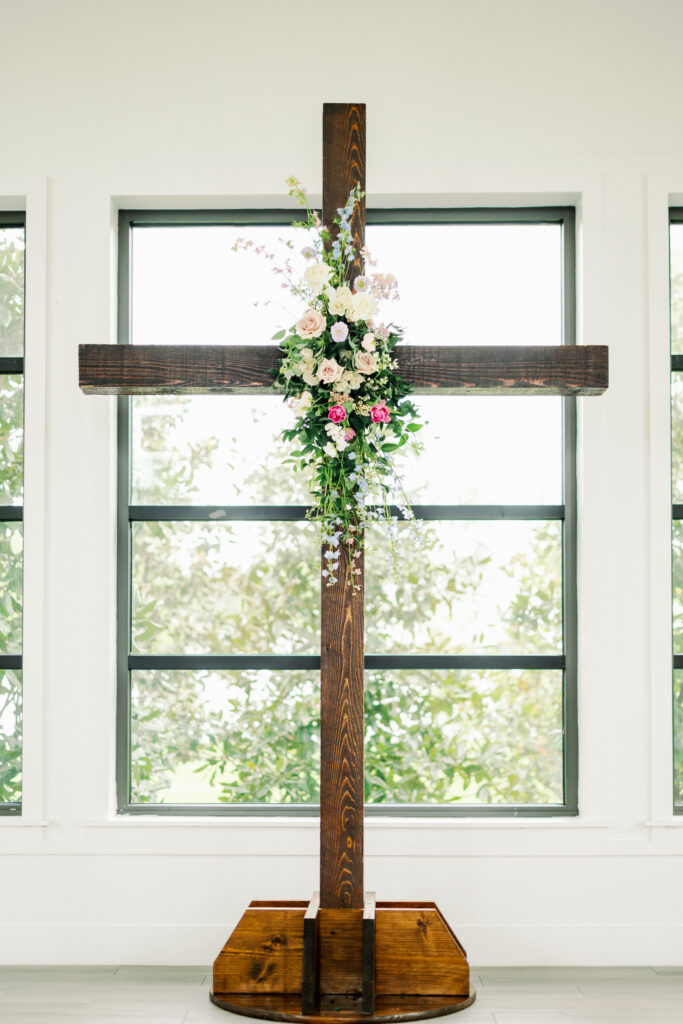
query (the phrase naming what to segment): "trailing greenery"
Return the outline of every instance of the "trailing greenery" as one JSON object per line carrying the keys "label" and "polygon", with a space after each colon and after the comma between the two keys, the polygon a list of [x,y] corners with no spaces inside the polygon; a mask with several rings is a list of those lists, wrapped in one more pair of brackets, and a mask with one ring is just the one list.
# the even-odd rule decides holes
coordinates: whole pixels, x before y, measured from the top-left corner
{"label": "trailing greenery", "polygon": [[[394,540],[398,539],[397,517],[390,514],[389,504],[397,504],[404,519],[414,519],[401,482],[392,465],[391,454],[404,446],[420,426],[415,405],[406,398],[412,387],[398,374],[393,352],[402,335],[400,328],[374,321],[382,302],[398,297],[395,277],[376,273],[353,277],[356,255],[351,227],[356,208],[365,194],[357,187],[352,190],[345,207],[338,210],[332,226],[322,225],[317,213],[309,207],[305,191],[295,178],[288,179],[290,192],[305,209],[307,219],[294,225],[308,230],[310,242],[300,254],[307,263],[301,276],[289,256],[282,265],[272,264],[276,256],[262,248],[256,250],[269,261],[287,289],[307,307],[295,324],[274,334],[283,351],[275,382],[297,418],[293,427],[283,432],[284,440],[296,443],[288,460],[311,474],[312,505],[308,517],[320,523],[325,562],[322,573],[327,585],[336,584],[340,557],[349,559],[354,577],[361,574],[358,564],[367,526],[380,522]],[[234,250],[250,249],[252,243],[239,238]],[[399,571],[398,558],[393,547],[395,568]]]}

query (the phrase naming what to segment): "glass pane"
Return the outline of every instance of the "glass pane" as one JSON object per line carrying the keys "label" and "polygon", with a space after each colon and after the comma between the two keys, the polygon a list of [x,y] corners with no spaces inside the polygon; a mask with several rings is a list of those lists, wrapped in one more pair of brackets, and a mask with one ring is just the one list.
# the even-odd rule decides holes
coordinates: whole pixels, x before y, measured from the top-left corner
{"label": "glass pane", "polygon": [[[284,225],[278,226],[176,226],[148,227],[134,227],[132,241],[132,342],[136,344],[220,344],[225,345],[268,344],[279,327],[292,325],[300,315],[299,306],[282,286],[282,279],[272,269],[293,254],[279,239],[293,241],[294,261],[304,269],[305,263],[298,251],[306,242],[307,232]],[[253,240],[255,244],[275,253],[276,259],[271,261],[250,251],[235,253],[231,248],[239,237]]]}
{"label": "glass pane", "polygon": [[140,653],[270,653],[274,654],[319,653],[320,570],[317,528],[310,523],[170,523],[133,523],[133,651]]}
{"label": "glass pane", "polygon": [[0,504],[20,505],[23,492],[23,375],[0,374]]}
{"label": "glass pane", "polygon": [[396,276],[401,298],[382,311],[386,319],[404,327],[404,342],[413,345],[481,345],[562,344],[562,227],[557,224],[452,224],[368,225],[365,239],[380,272]]}
{"label": "glass pane", "polygon": [[[366,799],[371,803],[553,804],[562,802],[562,672],[445,672],[405,670],[366,673]],[[257,672],[132,672],[132,798],[134,802],[197,803],[316,803],[319,797],[319,683],[317,673],[261,671]]]}
{"label": "glass pane", "polygon": [[0,522],[0,654],[17,654],[21,652],[22,636],[22,561],[23,539],[22,524],[14,522]]}
{"label": "glass pane", "polygon": [[293,425],[295,417],[279,396],[214,396],[195,397],[151,396],[132,399],[132,500],[134,504],[187,504],[210,505],[248,504],[309,504],[308,474],[294,472],[293,465],[284,463],[288,448],[278,435]]}
{"label": "glass pane", "polygon": [[22,693],[21,672],[12,670],[0,670],[0,804],[17,802],[21,801],[22,745]]}
{"label": "glass pane", "polygon": [[23,355],[24,336],[24,228],[6,227],[0,226],[0,357],[11,357]]}
{"label": "glass pane", "polygon": [[366,558],[366,653],[490,653],[525,654],[562,653],[562,605],[561,522],[422,522],[417,533],[411,524],[399,525],[400,572],[396,580],[389,565],[390,549],[384,534],[369,537]]}
{"label": "glass pane", "polygon": [[679,670],[673,672],[674,678],[674,800],[676,806],[683,807],[683,671]]}
{"label": "glass pane", "polygon": [[394,455],[397,472],[404,476],[407,495],[413,504],[560,504],[562,500],[562,399],[552,397],[444,397],[419,396],[414,400],[420,409],[425,427],[415,435],[421,448],[419,455],[404,449]]}
{"label": "glass pane", "polygon": [[671,350],[673,354],[683,353],[683,224],[671,224],[670,230],[671,320]]}
{"label": "glass pane", "polygon": [[672,570],[674,653],[679,654],[683,653],[683,521],[674,521],[672,525],[672,541],[673,545]]}
{"label": "glass pane", "polygon": [[672,374],[672,499],[674,503],[683,503],[683,374],[676,372]]}
{"label": "glass pane", "polygon": [[133,802],[198,803],[316,803],[319,796],[319,680],[317,672],[263,672],[133,672],[131,687],[132,725],[132,759],[131,786]]}
{"label": "glass pane", "polygon": [[563,801],[562,671],[429,671],[409,669],[366,672],[366,796],[374,803],[557,804]]}

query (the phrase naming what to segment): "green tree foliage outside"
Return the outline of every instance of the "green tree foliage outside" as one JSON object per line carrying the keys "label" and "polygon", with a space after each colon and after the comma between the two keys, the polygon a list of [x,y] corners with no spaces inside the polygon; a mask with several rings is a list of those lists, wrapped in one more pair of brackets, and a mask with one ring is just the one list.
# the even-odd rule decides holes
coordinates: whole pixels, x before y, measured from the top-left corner
{"label": "green tree foliage outside", "polygon": [[[671,263],[671,351],[675,354],[683,353],[683,240],[678,232],[672,228]],[[674,503],[683,503],[683,373],[672,372],[672,499]],[[673,648],[675,654],[683,654],[683,522],[674,521],[672,531]],[[683,672],[677,670],[674,674],[673,702],[674,714],[674,797],[676,805],[683,805]]]}
{"label": "green tree foliage outside", "polygon": [[[23,229],[0,228],[0,357],[17,356],[23,354],[24,252]],[[0,374],[0,506],[21,504],[23,483],[23,379],[20,374]],[[0,522],[0,654],[21,654],[22,574],[22,528],[19,522]],[[21,719],[21,672],[14,670],[0,670],[0,805],[19,801],[21,797],[22,724]]]}
{"label": "green tree foliage outside", "polygon": [[[474,803],[556,804],[562,801],[562,673],[553,671],[434,671],[405,669],[366,671],[366,799],[377,804]],[[266,670],[237,672],[144,671],[132,673],[132,798],[134,802],[316,803],[318,796],[319,750],[319,680],[316,672]],[[316,528],[306,523],[138,523],[133,532],[133,650],[140,653],[317,653],[319,646],[319,561]],[[514,554],[502,571],[511,582],[511,595],[496,613],[503,617],[504,631],[495,645],[486,644],[482,635],[461,636],[454,642],[451,627],[453,615],[477,600],[477,588],[492,556],[487,552],[445,553],[437,524],[424,524],[424,547],[407,545],[398,581],[380,569],[387,561],[381,542],[371,543],[366,601],[368,651],[560,653],[562,640],[561,535],[558,522],[536,524],[526,536],[530,546]],[[135,400],[148,402],[139,454],[154,462],[154,472],[136,486],[136,502],[147,504],[163,503],[181,484],[185,500],[191,501],[196,479],[216,455],[216,438],[183,447],[174,443],[191,400],[179,398],[172,405],[164,398],[154,416],[153,399]],[[291,466],[282,465],[280,441],[276,440],[250,475],[248,492],[255,503],[267,503],[276,490],[280,501],[299,500]]]}

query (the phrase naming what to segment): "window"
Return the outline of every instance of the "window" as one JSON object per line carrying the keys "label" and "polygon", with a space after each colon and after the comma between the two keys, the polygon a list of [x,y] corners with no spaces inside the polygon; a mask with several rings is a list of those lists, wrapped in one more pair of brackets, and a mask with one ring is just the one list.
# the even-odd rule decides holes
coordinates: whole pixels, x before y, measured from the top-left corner
{"label": "window", "polygon": [[0,213],[0,814],[18,814],[21,809],[22,737],[22,560],[23,541],[22,518],[23,479],[23,370],[24,334],[24,255],[25,235],[23,214]]}
{"label": "window", "polygon": [[[290,416],[279,396],[211,396],[120,398],[120,513],[118,779],[119,809],[126,812],[215,813],[318,813],[319,558],[316,528],[305,521],[306,482],[281,463],[278,434]],[[572,814],[577,800],[575,535],[575,400],[550,397],[424,397],[419,398],[426,422],[421,456],[405,462],[406,486],[422,524],[423,546],[409,543],[400,579],[389,574],[382,540],[369,537],[366,561],[366,796],[368,813]],[[574,212],[564,209],[368,211],[367,243],[383,270],[397,274],[403,299],[390,313],[413,344],[573,344],[574,284]],[[230,252],[240,234],[273,248],[279,236],[297,239],[289,211],[198,212],[120,214],[120,341],[124,343],[262,343],[292,316],[282,309],[283,293],[265,262]]]}
{"label": "window", "polygon": [[683,209],[672,209],[670,218],[671,367],[672,457],[672,580],[673,606],[673,668],[674,768],[674,808],[677,813],[683,813]]}

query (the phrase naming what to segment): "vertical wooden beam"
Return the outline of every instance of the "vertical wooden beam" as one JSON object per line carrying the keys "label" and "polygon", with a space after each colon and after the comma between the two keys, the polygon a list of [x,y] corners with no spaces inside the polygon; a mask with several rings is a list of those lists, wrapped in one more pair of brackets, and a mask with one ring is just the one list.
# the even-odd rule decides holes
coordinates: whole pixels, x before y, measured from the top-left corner
{"label": "vertical wooden beam", "polygon": [[318,916],[320,901],[320,893],[315,891],[304,916],[303,926],[302,982],[301,989],[301,1014],[314,1014],[318,991]]}
{"label": "vertical wooden beam", "polygon": [[376,896],[374,892],[365,893],[365,903],[363,917],[363,943],[362,992],[362,1013],[370,1015],[374,1014],[375,1008],[375,962],[376,958],[375,945],[376,919]]}
{"label": "vertical wooden beam", "polygon": [[[349,551],[344,548],[339,561],[338,582],[332,586],[322,585],[321,604],[321,783],[320,905],[324,908],[362,908],[364,904],[363,871],[363,754],[364,724],[363,703],[364,619],[362,558],[355,563],[362,571],[354,580],[362,585],[360,591],[354,591]],[[354,184],[365,186],[365,106],[361,104],[325,104],[323,108],[323,221],[329,229],[337,209],[344,206]],[[365,207],[364,202],[352,222],[357,256],[353,277],[363,271],[360,250],[364,243]]]}
{"label": "vertical wooden beam", "polygon": [[[366,117],[365,104],[323,104],[323,223],[336,234],[331,224],[338,209],[344,207],[351,189],[358,184],[365,191]],[[366,204],[364,198],[355,211],[351,224],[356,255],[351,274],[351,281],[364,271],[360,253],[365,243]]]}

